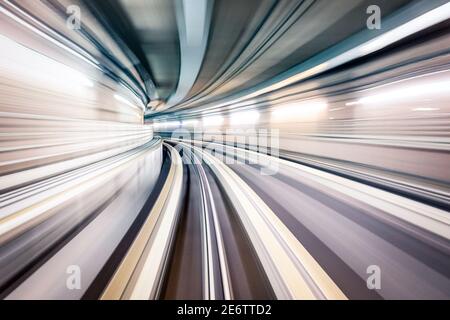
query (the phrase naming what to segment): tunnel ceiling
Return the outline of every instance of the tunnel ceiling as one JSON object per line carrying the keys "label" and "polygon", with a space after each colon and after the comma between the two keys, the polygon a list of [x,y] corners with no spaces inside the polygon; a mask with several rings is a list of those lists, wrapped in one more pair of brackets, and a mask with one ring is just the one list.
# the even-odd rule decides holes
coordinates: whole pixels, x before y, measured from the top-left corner
{"label": "tunnel ceiling", "polygon": [[157,88],[158,96],[162,99],[167,99],[174,91],[178,82],[180,54],[179,50],[177,25],[176,23],[174,2],[165,0],[120,0],[118,1],[123,8],[127,16],[130,20],[137,38],[147,60]]}
{"label": "tunnel ceiling", "polygon": [[140,65],[140,73],[143,80],[154,84],[155,88],[147,85],[148,94],[151,99],[167,99],[174,91],[178,82],[180,54],[179,49],[178,31],[175,16],[174,1],[160,0],[113,0],[109,1],[97,0],[85,1],[85,5],[91,9],[112,34],[116,34],[118,41],[124,41],[134,55],[135,64]]}
{"label": "tunnel ceiling", "polygon": [[[269,80],[348,38],[366,27],[366,10],[372,0],[349,0],[344,7],[339,1],[317,0],[294,1],[288,0],[246,0],[246,6],[241,5],[242,0],[215,0],[205,22],[208,36],[200,67],[186,93],[174,105],[153,107],[147,115],[150,117],[197,108],[209,103],[221,100]],[[120,41],[124,41],[132,51],[151,100],[170,101],[185,80],[180,80],[182,63],[190,63],[189,59],[183,59],[182,40],[180,35],[188,33],[188,23],[180,23],[180,16],[183,12],[183,6],[192,6],[193,1],[171,0],[117,0],[111,1],[91,0],[85,2],[117,36]],[[378,1],[383,17],[412,1],[407,0]]]}

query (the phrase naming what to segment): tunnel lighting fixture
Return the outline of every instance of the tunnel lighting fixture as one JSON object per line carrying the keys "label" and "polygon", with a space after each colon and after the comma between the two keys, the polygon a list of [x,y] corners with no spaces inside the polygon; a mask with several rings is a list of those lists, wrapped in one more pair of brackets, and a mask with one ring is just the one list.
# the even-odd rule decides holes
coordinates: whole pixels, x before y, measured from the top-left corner
{"label": "tunnel lighting fixture", "polygon": [[191,119],[187,120],[183,120],[182,123],[183,126],[194,126],[198,125],[199,121],[196,119]]}
{"label": "tunnel lighting fixture", "polygon": [[171,123],[170,122],[162,121],[161,122],[157,122],[153,123],[153,127],[156,129],[166,128],[170,126]]}
{"label": "tunnel lighting fixture", "polygon": [[312,102],[307,102],[293,103],[278,107],[272,111],[272,119],[279,121],[298,121],[296,120],[304,121],[313,120],[317,118],[322,112],[326,110],[327,106],[327,102],[317,101],[310,101]]}
{"label": "tunnel lighting fixture", "polygon": [[253,124],[257,122],[260,116],[259,112],[255,110],[251,110],[247,111],[237,112],[230,115],[230,122],[232,125]]}
{"label": "tunnel lighting fixture", "polygon": [[9,72],[13,75],[26,79],[32,80],[37,83],[44,84],[48,87],[58,89],[63,89],[72,91],[75,89],[80,89],[84,87],[93,87],[94,83],[82,73],[74,69],[48,57],[30,49],[6,37],[0,35],[0,66],[4,72]]}
{"label": "tunnel lighting fixture", "polygon": [[441,82],[432,82],[395,89],[386,91],[365,97],[362,98],[354,102],[353,104],[358,104],[391,103],[403,100],[407,100],[416,99],[421,96],[433,95],[445,93],[449,92],[450,85],[450,81],[443,81]]}
{"label": "tunnel lighting fixture", "polygon": [[224,118],[223,117],[219,115],[214,115],[216,116],[209,116],[203,117],[202,122],[204,126],[219,126],[223,124],[224,120]]}
{"label": "tunnel lighting fixture", "polygon": [[167,128],[175,128],[180,126],[181,124],[181,122],[179,121],[167,121],[169,122],[165,122],[164,125]]}
{"label": "tunnel lighting fixture", "polygon": [[[339,107],[335,108],[329,109],[330,112],[334,112],[343,110],[346,108],[344,107]],[[348,104],[346,103],[346,105],[350,105]]]}
{"label": "tunnel lighting fixture", "polygon": [[162,121],[163,122],[154,122],[153,124],[153,128],[156,130],[158,130],[164,127],[166,127],[166,122]]}
{"label": "tunnel lighting fixture", "polygon": [[440,110],[440,108],[428,107],[420,107],[416,108],[413,108],[412,111],[420,111],[424,112],[429,111],[435,111]]}

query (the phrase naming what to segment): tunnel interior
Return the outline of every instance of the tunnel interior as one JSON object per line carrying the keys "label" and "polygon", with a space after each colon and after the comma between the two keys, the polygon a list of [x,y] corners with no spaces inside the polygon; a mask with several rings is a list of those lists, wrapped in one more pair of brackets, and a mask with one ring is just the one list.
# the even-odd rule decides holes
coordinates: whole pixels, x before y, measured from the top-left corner
{"label": "tunnel interior", "polygon": [[450,2],[441,0],[86,0],[0,0],[0,299],[17,300],[342,300],[450,299]]}

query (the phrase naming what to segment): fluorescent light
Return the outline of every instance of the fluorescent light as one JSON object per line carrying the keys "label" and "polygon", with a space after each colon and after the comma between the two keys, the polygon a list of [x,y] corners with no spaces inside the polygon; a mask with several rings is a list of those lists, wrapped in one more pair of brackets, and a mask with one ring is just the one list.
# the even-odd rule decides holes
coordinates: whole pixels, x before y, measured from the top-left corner
{"label": "fluorescent light", "polygon": [[183,120],[182,123],[183,126],[195,126],[200,122],[196,119],[190,119],[188,120]]}
{"label": "fluorescent light", "polygon": [[231,125],[249,124],[253,124],[257,122],[260,116],[259,112],[255,110],[250,110],[248,111],[244,111],[231,114],[230,121]]}
{"label": "fluorescent light", "polygon": [[450,81],[444,81],[440,82],[431,82],[423,84],[417,85],[396,89],[391,90],[361,98],[357,102],[361,104],[386,103],[390,103],[395,102],[401,100],[408,100],[415,99],[420,96],[427,95],[432,95],[440,93],[448,93],[450,86]]}
{"label": "fluorescent light", "polygon": [[163,121],[161,122],[154,122],[153,124],[154,128],[160,129],[158,128],[164,127],[165,129],[173,127],[179,127],[181,123],[179,122],[181,121],[166,121],[168,122]]}
{"label": "fluorescent light", "polygon": [[309,102],[303,102],[288,104],[284,106],[277,107],[276,109],[272,111],[272,119],[279,121],[298,121],[296,120],[304,121],[313,120],[317,118],[327,107],[327,103],[320,101],[311,101]]}
{"label": "fluorescent light", "polygon": [[[333,108],[328,111],[333,112],[343,110],[346,108],[344,107],[336,107],[338,108]],[[348,105],[347,103],[346,105]]]}
{"label": "fluorescent light", "polygon": [[181,123],[180,121],[170,121],[168,122],[167,122],[164,124],[166,128],[167,127],[178,127],[182,124]]}
{"label": "fluorescent light", "polygon": [[412,109],[412,111],[435,111],[440,110],[440,108],[428,107],[420,107]]}
{"label": "fluorescent light", "polygon": [[152,125],[154,129],[158,129],[163,125],[159,122],[154,122]]}
{"label": "fluorescent light", "polygon": [[43,86],[47,89],[59,91],[61,90],[73,92],[88,87],[93,87],[94,83],[81,72],[28,48],[6,37],[0,35],[0,66],[3,74],[9,74],[14,77],[20,77],[21,80],[33,82],[37,86]]}
{"label": "fluorescent light", "polygon": [[224,122],[224,118],[222,116],[218,115],[214,116],[208,116],[203,118],[202,121],[204,126],[219,126]]}

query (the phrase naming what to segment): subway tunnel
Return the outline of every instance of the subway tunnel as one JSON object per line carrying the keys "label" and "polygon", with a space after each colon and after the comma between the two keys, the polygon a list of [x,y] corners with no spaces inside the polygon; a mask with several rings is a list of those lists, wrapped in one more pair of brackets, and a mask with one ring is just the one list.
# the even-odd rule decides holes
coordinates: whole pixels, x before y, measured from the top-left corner
{"label": "subway tunnel", "polygon": [[450,1],[439,0],[0,0],[0,298],[11,300],[383,300],[450,300]]}

